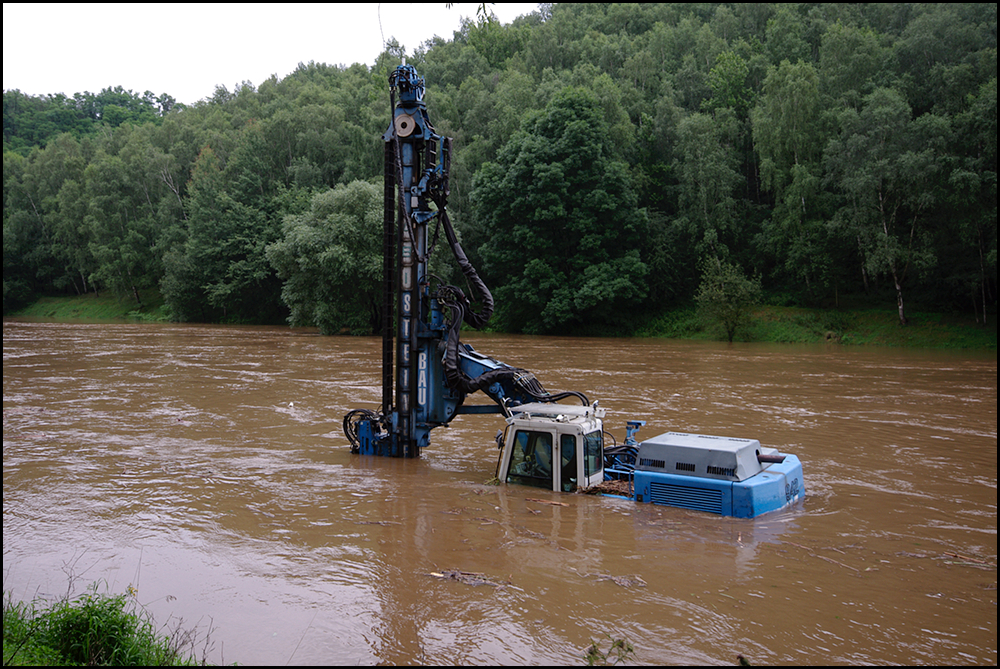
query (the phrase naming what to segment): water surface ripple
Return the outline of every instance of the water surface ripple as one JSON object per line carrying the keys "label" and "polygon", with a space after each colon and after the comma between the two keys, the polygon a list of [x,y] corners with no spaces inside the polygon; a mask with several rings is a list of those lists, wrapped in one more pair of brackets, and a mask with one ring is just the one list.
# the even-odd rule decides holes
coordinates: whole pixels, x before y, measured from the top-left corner
{"label": "water surface ripple", "polygon": [[[17,599],[54,598],[96,582],[117,593],[131,584],[155,619],[211,628],[209,661],[248,664],[579,664],[588,645],[606,633],[631,640],[638,664],[734,664],[739,653],[758,664],[996,664],[997,454],[997,355],[849,348],[469,335],[465,340],[501,361],[532,370],[549,390],[579,390],[609,409],[608,428],[621,441],[626,419],[646,419],[641,438],[672,430],[753,438],[798,455],[804,464],[808,497],[794,508],[748,521],[616,500],[485,484],[495,473],[497,417],[465,416],[432,434],[432,447],[417,461],[351,457],[341,430],[341,418],[351,408],[375,408],[380,400],[378,339],[329,337],[281,328],[3,322],[4,588]],[[450,568],[481,573],[496,585],[468,585],[432,576]]]}

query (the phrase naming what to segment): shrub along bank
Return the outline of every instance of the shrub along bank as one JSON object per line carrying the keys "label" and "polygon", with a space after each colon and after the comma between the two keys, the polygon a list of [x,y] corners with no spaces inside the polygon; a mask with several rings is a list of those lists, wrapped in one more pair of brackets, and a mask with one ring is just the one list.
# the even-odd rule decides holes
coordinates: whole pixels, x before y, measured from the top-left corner
{"label": "shrub along bank", "polygon": [[[900,326],[896,313],[890,308],[875,310],[823,309],[771,306],[757,306],[752,312],[749,323],[735,340],[780,343],[816,343],[927,348],[997,349],[996,319],[992,316],[990,325],[977,324],[968,318],[931,312],[912,312],[907,327]],[[143,299],[144,307],[138,309],[133,301],[108,295],[96,296],[92,294],[77,297],[43,298],[13,315],[13,317],[65,321],[167,322],[168,318],[159,295],[151,290]],[[694,307],[670,311],[615,331],[608,330],[582,333],[592,335],[653,337],[704,340],[725,340],[724,331],[702,317]]]}

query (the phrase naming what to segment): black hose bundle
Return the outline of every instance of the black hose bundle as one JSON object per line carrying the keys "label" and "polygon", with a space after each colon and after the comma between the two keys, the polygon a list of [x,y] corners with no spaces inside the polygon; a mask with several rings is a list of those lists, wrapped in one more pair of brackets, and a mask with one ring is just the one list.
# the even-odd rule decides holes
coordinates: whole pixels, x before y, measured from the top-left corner
{"label": "black hose bundle", "polygon": [[368,421],[379,426],[380,431],[388,431],[388,427],[385,420],[385,416],[381,412],[364,409],[354,409],[346,414],[343,421],[343,429],[346,436],[351,445],[351,452],[355,454],[360,453],[360,437],[358,428],[358,424],[363,421]]}
{"label": "black hose bundle", "polygon": [[605,469],[612,469],[628,471],[633,471],[636,465],[638,456],[638,447],[629,444],[618,445],[605,448],[603,452],[604,464]]}
{"label": "black hose bundle", "polygon": [[480,329],[488,323],[494,311],[494,301],[491,293],[465,254],[458,240],[446,211],[442,209],[440,215],[444,228],[445,234],[454,256],[463,274],[482,305],[482,311],[478,313],[472,310],[470,301],[459,291],[459,300],[463,303],[462,320],[475,329]]}
{"label": "black hose bundle", "polygon": [[486,391],[492,384],[499,382],[507,382],[525,397],[542,402],[555,402],[568,397],[578,397],[584,406],[589,405],[589,401],[581,392],[569,391],[553,394],[546,391],[531,371],[505,365],[472,378],[462,371],[459,364],[460,331],[462,322],[470,322],[467,312],[470,303],[462,291],[454,286],[442,286],[438,291],[438,299],[440,304],[451,309],[451,317],[448,323],[448,336],[445,342],[445,352],[442,360],[447,385],[452,389],[464,395],[480,390]]}

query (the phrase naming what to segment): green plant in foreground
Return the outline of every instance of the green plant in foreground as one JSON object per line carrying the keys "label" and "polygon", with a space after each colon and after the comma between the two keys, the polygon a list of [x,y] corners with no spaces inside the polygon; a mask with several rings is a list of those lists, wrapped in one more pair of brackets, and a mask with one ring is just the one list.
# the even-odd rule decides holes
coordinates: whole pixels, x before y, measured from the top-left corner
{"label": "green plant in foreground", "polygon": [[3,656],[4,666],[12,665],[35,666],[57,665],[65,662],[56,650],[40,643],[35,639],[39,624],[33,607],[19,602],[12,602],[5,596],[3,615]]}
{"label": "green plant in foreground", "polygon": [[5,665],[55,665],[78,664],[112,666],[144,666],[194,664],[193,657],[182,655],[182,648],[191,642],[191,634],[178,633],[174,637],[158,635],[146,611],[136,611],[136,604],[129,599],[136,591],[130,586],[128,594],[106,595],[97,593],[95,585],[89,592],[74,599],[64,599],[40,610],[31,605],[13,602],[9,595],[5,596],[3,622],[3,652]]}
{"label": "green plant in foreground", "polygon": [[[634,657],[634,649],[631,643],[627,639],[621,638],[614,638],[605,632],[604,636],[612,643],[606,653],[598,647],[598,643],[592,640],[590,647],[585,651],[584,658],[589,666],[617,665]],[[612,658],[609,663],[609,658]]]}

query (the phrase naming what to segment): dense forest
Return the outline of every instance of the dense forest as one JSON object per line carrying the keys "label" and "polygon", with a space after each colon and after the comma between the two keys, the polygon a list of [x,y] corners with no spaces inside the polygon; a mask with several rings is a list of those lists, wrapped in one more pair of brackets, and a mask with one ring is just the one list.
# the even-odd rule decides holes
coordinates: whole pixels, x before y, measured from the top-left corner
{"label": "dense forest", "polygon": [[[996,4],[610,4],[547,4],[506,26],[486,17],[465,22],[450,40],[437,38],[406,54],[392,39],[373,65],[334,66],[310,62],[283,78],[218,88],[195,105],[178,105],[170,96],[108,88],[98,94],[32,96],[3,91],[4,313],[44,295],[106,291],[138,302],[151,288],[160,291],[171,318],[183,321],[316,325],[324,332],[368,333],[378,320],[384,132],[390,120],[388,74],[405,58],[426,79],[428,111],[438,133],[454,138],[449,209],[468,254],[498,298],[494,328],[531,333],[608,332],[692,303],[709,268],[718,267],[759,283],[769,304],[897,308],[901,324],[914,307],[969,314],[982,323],[995,314],[997,283],[997,94]],[[434,258],[436,275],[459,282],[443,243]]]}

